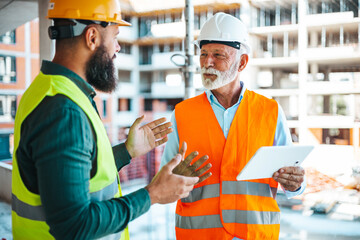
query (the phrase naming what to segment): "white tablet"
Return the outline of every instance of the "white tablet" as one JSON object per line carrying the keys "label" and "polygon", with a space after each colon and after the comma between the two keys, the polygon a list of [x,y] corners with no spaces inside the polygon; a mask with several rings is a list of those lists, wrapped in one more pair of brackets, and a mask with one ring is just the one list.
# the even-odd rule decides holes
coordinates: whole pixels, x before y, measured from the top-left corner
{"label": "white tablet", "polygon": [[274,173],[278,170],[283,167],[292,166],[299,166],[305,159],[312,150],[313,150],[314,146],[303,146],[296,145],[292,146],[271,146],[263,147],[259,148],[246,165],[237,177],[237,180],[247,180],[254,179],[271,178]]}

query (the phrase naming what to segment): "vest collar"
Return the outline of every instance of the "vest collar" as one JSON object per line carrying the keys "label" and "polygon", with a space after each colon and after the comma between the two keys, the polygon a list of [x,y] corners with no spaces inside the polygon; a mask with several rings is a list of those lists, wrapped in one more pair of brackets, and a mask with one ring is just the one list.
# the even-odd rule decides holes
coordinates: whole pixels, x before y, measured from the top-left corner
{"label": "vest collar", "polygon": [[[216,97],[212,92],[211,90],[206,90],[205,92],[208,100],[211,105],[215,104],[221,107],[222,108],[224,108],[218,101]],[[240,81],[240,84],[242,88],[240,94],[238,101],[232,106],[238,106],[243,98],[244,96],[245,90],[246,92],[246,87],[243,81]]]}
{"label": "vest collar", "polygon": [[94,98],[96,94],[94,88],[77,74],[69,69],[63,66],[49,61],[43,60],[41,68],[41,72],[46,75],[61,75],[66,77],[76,84],[81,90],[88,98]]}

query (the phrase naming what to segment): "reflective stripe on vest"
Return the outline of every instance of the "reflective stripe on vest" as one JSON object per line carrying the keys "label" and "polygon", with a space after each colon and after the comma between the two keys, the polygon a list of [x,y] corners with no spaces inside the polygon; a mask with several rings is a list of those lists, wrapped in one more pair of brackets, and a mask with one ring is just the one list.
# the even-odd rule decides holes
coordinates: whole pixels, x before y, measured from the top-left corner
{"label": "reflective stripe on vest", "polygon": [[[280,213],[278,212],[251,211],[231,210],[222,210],[223,220],[226,223],[231,223],[254,224],[278,224],[280,221]],[[223,227],[221,220],[220,215],[208,215],[188,217],[182,216],[176,214],[176,227],[184,229],[196,229],[219,228]]]}
{"label": "reflective stripe on vest", "polygon": [[[274,197],[274,191],[276,195],[277,188],[272,188],[267,184],[254,182],[236,181],[224,181],[222,186],[222,194],[238,194],[251,195],[267,197]],[[220,184],[213,184],[207,185],[201,187],[195,188],[190,193],[188,197],[181,199],[181,202],[185,203],[189,203],[209,198],[219,197],[220,188]]]}
{"label": "reflective stripe on vest", "polygon": [[[42,205],[36,206],[31,205],[24,202],[20,200],[13,194],[12,195],[12,210],[17,213],[18,216],[33,220],[40,221],[45,221],[45,215],[44,210]],[[90,193],[91,200],[96,201],[100,201],[110,199],[114,197],[114,196],[117,192],[117,181],[116,179],[113,183],[101,190],[96,192]]]}
{"label": "reflective stripe on vest", "polygon": [[274,100],[268,99],[247,89],[234,117],[227,138],[225,138],[205,93],[177,104],[175,110],[175,116],[180,142],[186,141],[188,152],[198,151],[200,156],[205,154],[209,156],[208,162],[212,164],[212,176],[196,186],[188,197],[178,201],[176,211],[176,239],[191,239],[193,235],[199,236],[198,240],[209,239],[231,239],[235,237],[242,239],[277,239],[279,234],[280,220],[280,211],[275,200],[278,183],[271,178],[246,181],[237,181],[236,176],[245,166],[255,152],[262,146],[269,146],[273,145],[278,113],[277,104]]}

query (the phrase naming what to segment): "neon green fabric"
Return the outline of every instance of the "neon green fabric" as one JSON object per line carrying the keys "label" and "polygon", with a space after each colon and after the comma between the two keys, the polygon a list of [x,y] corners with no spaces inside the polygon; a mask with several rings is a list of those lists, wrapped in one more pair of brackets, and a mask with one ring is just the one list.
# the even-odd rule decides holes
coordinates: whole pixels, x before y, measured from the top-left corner
{"label": "neon green fabric", "polygon": [[[57,75],[45,75],[40,73],[22,97],[15,120],[14,139],[14,154],[20,142],[21,124],[26,118],[46,96],[53,96],[58,94],[62,94],[68,97],[80,107],[81,107],[88,117],[92,124],[96,134],[97,144],[97,171],[94,177],[90,179],[89,187],[91,198],[95,200],[106,200],[115,197],[121,197],[121,190],[119,182],[117,178],[118,175],[111,146],[104,127],[98,115],[89,100],[77,86],[69,79],[63,76]],[[13,208],[12,215],[13,233],[14,239],[28,239],[32,237],[35,239],[53,239],[49,232],[49,227],[46,223],[44,213],[41,206],[40,196],[29,191],[24,184],[21,178],[17,164],[16,153],[13,156],[13,171],[12,178]],[[129,239],[127,227],[122,234],[121,239]]]}

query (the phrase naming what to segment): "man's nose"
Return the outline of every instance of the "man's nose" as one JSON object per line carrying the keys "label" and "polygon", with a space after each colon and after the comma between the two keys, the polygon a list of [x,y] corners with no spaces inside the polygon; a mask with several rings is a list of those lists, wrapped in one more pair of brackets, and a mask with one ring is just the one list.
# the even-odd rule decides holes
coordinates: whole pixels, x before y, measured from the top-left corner
{"label": "man's nose", "polygon": [[121,48],[121,47],[118,42],[117,40],[116,43],[116,47],[115,45],[116,48],[115,49],[116,53],[120,52]]}
{"label": "man's nose", "polygon": [[207,55],[204,61],[204,67],[207,68],[214,67],[214,58],[212,56],[208,55],[208,57]]}

